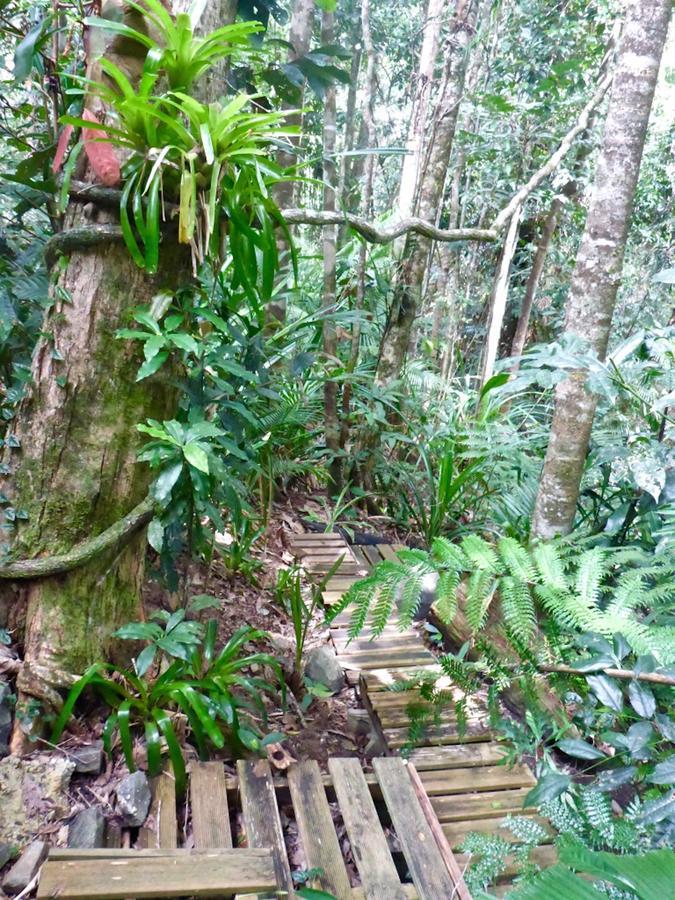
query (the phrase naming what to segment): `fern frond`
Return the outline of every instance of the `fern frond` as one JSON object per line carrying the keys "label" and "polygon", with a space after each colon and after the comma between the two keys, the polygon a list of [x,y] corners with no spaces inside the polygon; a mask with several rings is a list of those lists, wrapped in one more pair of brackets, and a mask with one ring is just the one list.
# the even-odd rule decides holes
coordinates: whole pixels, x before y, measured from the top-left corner
{"label": "fern frond", "polygon": [[458,572],[453,570],[448,570],[441,573],[438,580],[436,588],[437,599],[435,605],[435,610],[442,621],[448,624],[451,622],[455,615],[457,607],[457,593],[459,586],[459,581],[460,577]]}
{"label": "fern frond", "polygon": [[551,542],[537,544],[532,552],[532,555],[541,580],[542,584],[555,590],[567,590],[567,582],[565,576],[564,568],[558,548]]}
{"label": "fern frond", "polygon": [[469,567],[467,558],[459,546],[450,542],[447,538],[441,537],[436,537],[432,543],[431,548],[431,553],[433,561],[458,572]]}
{"label": "fern frond", "polygon": [[525,548],[512,537],[505,537],[500,539],[497,546],[499,555],[509,573],[517,580],[521,582],[534,582],[536,579],[536,571],[530,556]]}
{"label": "fern frond", "polygon": [[465,612],[468,623],[474,633],[479,632],[485,623],[489,606],[496,589],[496,581],[490,571],[478,569],[473,572],[468,581],[465,605]]}
{"label": "fern frond", "polygon": [[498,573],[500,569],[499,559],[495,551],[490,544],[475,534],[466,535],[462,540],[461,545],[462,550],[470,562],[476,569],[492,574]]}
{"label": "fern frond", "polygon": [[515,639],[525,645],[529,643],[536,626],[536,615],[533,600],[528,585],[512,576],[503,576],[499,581],[499,591],[504,621],[508,629],[513,635]]}
{"label": "fern frond", "polygon": [[582,554],[577,571],[576,580],[576,591],[580,601],[590,608],[597,606],[600,596],[601,581],[607,572],[606,564],[607,552],[600,548],[594,548]]}
{"label": "fern frond", "polygon": [[399,604],[399,619],[401,631],[411,625],[415,614],[419,605],[422,588],[422,582],[423,576],[427,572],[421,572],[418,567],[408,572],[406,578],[402,580]]}

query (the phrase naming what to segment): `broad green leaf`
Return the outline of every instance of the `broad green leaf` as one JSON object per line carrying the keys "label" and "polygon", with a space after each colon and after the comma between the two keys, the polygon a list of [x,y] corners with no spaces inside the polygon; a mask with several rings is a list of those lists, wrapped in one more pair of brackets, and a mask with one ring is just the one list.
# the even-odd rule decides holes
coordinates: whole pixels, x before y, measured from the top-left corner
{"label": "broad green leaf", "polygon": [[586,741],[574,739],[566,739],[558,742],[557,747],[569,756],[580,759],[589,760],[606,759],[606,754]]}
{"label": "broad green leaf", "polygon": [[567,790],[571,784],[571,778],[567,775],[553,772],[549,772],[540,779],[537,784],[527,795],[524,802],[524,806],[538,806],[544,803],[555,799]]}
{"label": "broad green leaf", "polygon": [[628,693],[630,703],[637,714],[646,719],[651,719],[655,713],[656,707],[656,702],[653,693],[649,687],[637,680],[629,682]]}
{"label": "broad green leaf", "polygon": [[136,382],[140,381],[156,373],[166,361],[168,357],[168,352],[159,352],[149,360],[146,360],[140,368],[136,377]]}
{"label": "broad green leaf", "polygon": [[601,703],[614,711],[619,712],[623,709],[623,695],[621,690],[616,681],[604,675],[592,675],[587,677],[587,681],[591,689]]}
{"label": "broad green leaf", "polygon": [[161,553],[163,547],[164,527],[160,519],[154,518],[149,524],[147,534],[148,544],[159,553]]}
{"label": "broad green leaf", "polygon": [[183,454],[190,465],[206,474],[209,474],[209,465],[207,453],[196,443],[192,442],[187,444],[183,448]]}
{"label": "broad green leaf", "polygon": [[675,754],[672,755],[656,765],[651,775],[647,776],[647,781],[653,784],[675,784]]}

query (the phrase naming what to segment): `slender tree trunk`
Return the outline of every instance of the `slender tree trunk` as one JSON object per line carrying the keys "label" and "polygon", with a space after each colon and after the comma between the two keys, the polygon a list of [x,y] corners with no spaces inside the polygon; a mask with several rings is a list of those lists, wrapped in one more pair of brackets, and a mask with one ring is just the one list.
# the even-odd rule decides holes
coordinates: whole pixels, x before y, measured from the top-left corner
{"label": "slender tree trunk", "polygon": [[510,222],[501,252],[490,298],[488,325],[480,375],[480,384],[482,388],[492,377],[499,347],[499,343],[507,302],[511,266],[517,243],[519,227],[522,211],[522,207],[514,212]]}
{"label": "slender tree trunk", "polygon": [[[373,42],[370,21],[370,0],[361,0],[361,27],[363,44],[366,57],[366,75],[363,117],[367,147],[376,146],[377,137],[374,114],[374,103],[376,83],[376,68],[377,60]],[[365,297],[368,244],[364,239],[360,244],[356,278],[356,292],[354,308],[359,313],[363,308]],[[372,203],[375,158],[373,154],[366,155],[362,199],[362,215],[369,217]],[[351,383],[347,380],[343,389],[342,422],[340,438],[340,447],[344,449],[349,438],[349,416],[351,400]],[[361,335],[361,324],[358,316],[352,327],[350,355],[346,369],[351,374],[355,369],[359,359]]]}
{"label": "slender tree trunk", "polygon": [[[335,322],[337,225],[331,225],[323,228],[323,292],[322,305],[324,310],[323,321],[323,347],[327,372],[324,387],[324,400],[325,444],[331,455],[330,471],[333,491],[340,492],[341,486],[340,429],[338,410],[338,383],[330,378],[330,372],[338,362],[337,336]],[[336,89],[331,85],[326,91],[324,104],[323,149],[324,193],[323,204],[325,211],[336,210]],[[334,42],[334,12],[323,11],[322,16],[321,41],[324,46]]]}
{"label": "slender tree trunk", "polygon": [[[288,41],[291,45],[288,56],[289,61],[299,58],[308,52],[311,41],[314,23],[315,5],[314,0],[295,0],[289,26]],[[294,207],[297,184],[293,181],[282,181],[274,187],[274,198],[280,209]],[[284,322],[286,315],[286,297],[282,295],[268,302],[266,313],[268,325],[273,328]],[[282,167],[292,167],[297,161],[297,155],[290,150],[278,150],[277,161]],[[279,234],[277,240],[277,248],[282,266],[290,251],[290,246],[283,235]],[[302,126],[302,113],[287,116],[286,123],[293,126]],[[283,109],[302,108],[302,94],[297,104],[283,104]],[[291,143],[297,145],[299,136],[287,140]]]}
{"label": "slender tree trunk", "polygon": [[[416,214],[429,221],[436,221],[441,200],[455,132],[459,106],[463,92],[469,43],[474,30],[475,18],[474,3],[459,1],[450,26],[450,33],[445,43],[445,70],[440,94],[434,115],[426,161],[420,178]],[[424,280],[432,243],[429,239],[409,233],[406,240],[389,318],[381,342],[375,382],[385,387],[399,377],[408,348],[414,320],[420,307]]]}
{"label": "slender tree trunk", "polygon": [[442,16],[448,0],[429,0],[425,16],[422,44],[420,52],[417,80],[412,106],[407,145],[407,154],[403,160],[398,203],[400,217],[408,217],[412,212],[416,185],[418,177],[426,123],[442,26]]}
{"label": "slender tree trunk", "polygon": [[[648,122],[672,6],[671,0],[635,0],[629,6],[617,57],[617,65],[591,203],[567,303],[565,331],[586,341],[601,360],[605,358],[607,348]],[[572,530],[583,471],[596,407],[596,399],[586,388],[586,371],[577,371],[557,387],[549,444],[539,487],[532,526],[533,537],[546,539]]]}
{"label": "slender tree trunk", "polygon": [[[338,198],[341,209],[347,210],[351,207],[349,201],[350,189],[350,177],[352,173],[351,157],[345,155],[353,150],[356,136],[356,111],[359,75],[362,55],[360,15],[356,14],[353,19],[352,28],[352,57],[350,71],[350,79],[347,97],[343,145],[344,152],[340,161],[338,183]],[[343,246],[347,230],[346,225],[341,225],[338,231],[338,246]]]}

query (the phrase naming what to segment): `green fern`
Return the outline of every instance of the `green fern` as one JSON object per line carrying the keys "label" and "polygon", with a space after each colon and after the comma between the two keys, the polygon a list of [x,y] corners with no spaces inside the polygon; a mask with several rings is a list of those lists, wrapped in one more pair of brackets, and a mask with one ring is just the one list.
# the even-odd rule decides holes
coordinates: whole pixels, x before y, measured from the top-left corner
{"label": "green fern", "polygon": [[495,545],[472,533],[455,545],[443,537],[435,539],[430,551],[410,550],[400,551],[397,561],[380,562],[367,578],[351,586],[332,615],[352,605],[354,610],[349,633],[356,638],[373,610],[373,635],[379,635],[397,612],[401,629],[408,628],[418,610],[422,589],[433,576],[436,580],[436,614],[449,623],[456,614],[458,597],[463,593],[465,618],[476,637],[485,626],[494,598],[498,596],[506,633],[520,654],[527,653],[536,630],[538,610],[546,615],[549,632],[589,631],[608,636],[621,632],[638,655],[650,653],[665,666],[675,661],[675,627],[672,623],[672,609],[675,598],[675,561],[666,554],[656,555],[629,548],[613,551],[606,548],[582,549],[583,542],[573,540],[545,543],[527,549],[512,538],[501,538]]}

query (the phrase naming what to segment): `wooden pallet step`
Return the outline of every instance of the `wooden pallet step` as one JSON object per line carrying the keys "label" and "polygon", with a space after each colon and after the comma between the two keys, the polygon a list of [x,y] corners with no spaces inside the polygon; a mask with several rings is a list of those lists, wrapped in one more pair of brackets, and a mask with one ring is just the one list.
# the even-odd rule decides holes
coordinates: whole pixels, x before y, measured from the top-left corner
{"label": "wooden pallet step", "polygon": [[344,638],[334,632],[330,636],[336,646],[350,653],[362,652],[371,653],[388,649],[409,648],[419,650],[421,644],[415,632],[401,631],[395,628],[375,637],[358,637],[351,640],[346,632]]}
{"label": "wooden pallet step", "polygon": [[360,763],[357,759],[332,759],[328,763],[343,819],[350,841],[353,856],[357,866],[366,897],[370,900],[404,900],[405,895],[368,787]]}
{"label": "wooden pallet step", "polygon": [[436,673],[440,676],[444,674],[438,663],[428,662],[422,665],[386,666],[376,669],[372,669],[362,675],[365,689],[369,692],[390,690],[392,685],[398,682],[416,677],[418,673]]}
{"label": "wooden pallet step", "polygon": [[[508,842],[515,844],[519,842],[510,829],[500,826],[500,818],[486,818],[482,819],[467,820],[442,824],[443,831],[449,843],[453,850],[461,847],[467,835],[472,832],[498,835]],[[546,842],[550,843],[553,838],[553,833],[546,820],[541,817],[520,813],[535,820],[545,828],[547,832]]]}
{"label": "wooden pallet step", "polygon": [[292,765],[288,771],[288,780],[300,838],[302,843],[308,868],[319,868],[322,873],[311,885],[332,894],[339,898],[350,896],[351,888],[324,788],[318,763],[312,760]]}
{"label": "wooden pallet step", "polygon": [[193,834],[195,847],[200,849],[229,848],[233,846],[224,768],[221,762],[196,762],[190,766],[190,796]]}
{"label": "wooden pallet step", "polygon": [[373,766],[382,790],[389,813],[414,883],[422,900],[436,900],[453,897],[454,885],[427,820],[419,802],[405,764],[399,758],[374,758]]}
{"label": "wooden pallet step", "polygon": [[[510,790],[489,791],[472,794],[466,794],[436,797],[431,798],[431,803],[439,821],[444,822],[460,821],[466,819],[500,818],[508,814],[520,815],[524,813],[524,801],[529,792],[529,787]],[[533,812],[530,808],[527,812]]]}
{"label": "wooden pallet step", "polygon": [[[404,708],[410,704],[420,704],[431,706],[430,702],[421,698],[419,690],[414,689],[403,691],[394,691],[394,690],[374,692],[372,698],[373,705],[378,707],[395,708]],[[472,701],[470,707],[467,711],[474,713],[487,714],[487,708]],[[443,702],[446,708],[454,708],[454,702],[449,698]],[[455,699],[458,700],[462,699],[462,692],[457,690],[455,694]]]}
{"label": "wooden pallet step", "polygon": [[523,787],[533,787],[536,781],[531,771],[525,765],[517,765],[511,768],[501,765],[496,766],[482,766],[439,770],[419,771],[420,777],[426,792],[430,796],[435,796],[484,791],[504,790]]}
{"label": "wooden pallet step", "polygon": [[107,858],[67,860],[49,859],[42,868],[37,897],[64,900],[123,900],[127,898],[164,898],[185,896],[204,897],[268,891],[276,888],[276,878],[271,851],[264,849],[223,849],[196,854],[187,851],[171,856],[124,855],[114,856],[115,851],[109,850]]}
{"label": "wooden pallet step", "polygon": [[276,883],[281,890],[292,891],[293,884],[285,846],[270,765],[266,760],[241,760],[237,761],[238,784],[241,798],[244,828],[248,845],[253,848],[268,847],[271,851]]}
{"label": "wooden pallet step", "polygon": [[337,532],[306,532],[306,533],[295,535],[290,539],[289,544],[291,547],[317,544],[322,545],[338,544],[344,546],[348,546],[344,536]]}
{"label": "wooden pallet step", "polygon": [[504,747],[496,741],[475,743],[464,745],[447,745],[439,747],[418,747],[410,754],[409,759],[415,766],[418,772],[472,767],[491,766],[497,765],[504,757]]}
{"label": "wooden pallet step", "polygon": [[[389,707],[385,706],[378,709],[376,713],[381,724],[384,729],[408,728],[412,719],[405,708]],[[453,726],[454,730],[458,732],[458,720],[454,709],[446,708],[440,712],[438,720],[441,726]],[[466,724],[467,735],[480,731],[486,731],[485,717],[478,715],[468,717]],[[430,714],[426,734],[431,735],[435,734],[436,719]],[[423,744],[427,742],[426,737],[417,743]]]}
{"label": "wooden pallet step", "polygon": [[393,666],[406,665],[410,667],[418,667],[426,665],[428,661],[428,657],[423,654],[423,652],[411,650],[406,650],[394,655],[394,651],[387,651],[390,655],[389,657],[381,656],[374,660],[371,656],[345,653],[338,656],[340,664],[344,669],[348,669],[359,672],[367,672],[376,667],[382,666],[382,662],[388,658]]}
{"label": "wooden pallet step", "polygon": [[[493,736],[488,726],[479,720],[467,723],[464,734],[460,735],[456,724],[447,724],[439,726],[430,726],[426,728],[422,740],[427,745],[461,744],[482,741],[491,741]],[[390,749],[400,749],[409,744],[409,726],[391,728],[383,728],[384,736]]]}

